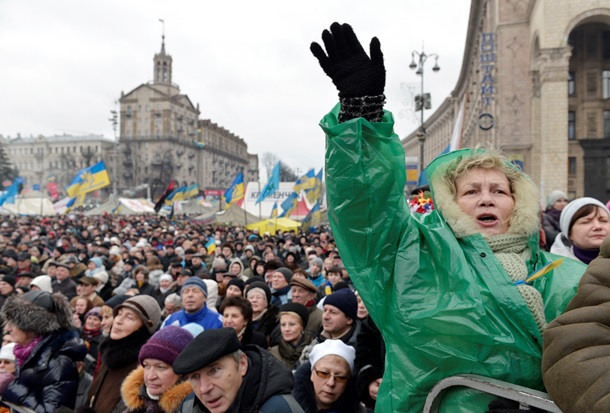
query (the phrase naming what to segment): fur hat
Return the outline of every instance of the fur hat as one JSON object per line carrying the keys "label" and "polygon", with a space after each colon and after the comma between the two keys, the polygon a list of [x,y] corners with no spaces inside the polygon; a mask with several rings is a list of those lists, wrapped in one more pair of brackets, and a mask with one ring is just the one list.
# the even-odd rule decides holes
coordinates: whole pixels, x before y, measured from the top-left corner
{"label": "fur hat", "polygon": [[151,334],[155,332],[160,322],[161,316],[161,310],[156,300],[152,297],[148,295],[138,295],[128,299],[122,303],[113,308],[113,315],[116,317],[120,308],[128,308],[135,312],[142,320],[144,325]]}
{"label": "fur hat", "polygon": [[45,335],[61,329],[69,329],[73,328],[72,319],[72,313],[67,299],[60,293],[51,294],[45,291],[39,290],[29,292],[20,297],[15,296],[9,298],[2,308],[1,313],[3,319],[16,325],[22,330],[28,332],[32,332],[38,335]]}
{"label": "fur hat", "polygon": [[145,359],[155,359],[165,362],[171,366],[182,351],[193,339],[193,335],[185,329],[177,326],[169,325],[156,332],[146,343],[140,350],[138,361],[142,366]]}

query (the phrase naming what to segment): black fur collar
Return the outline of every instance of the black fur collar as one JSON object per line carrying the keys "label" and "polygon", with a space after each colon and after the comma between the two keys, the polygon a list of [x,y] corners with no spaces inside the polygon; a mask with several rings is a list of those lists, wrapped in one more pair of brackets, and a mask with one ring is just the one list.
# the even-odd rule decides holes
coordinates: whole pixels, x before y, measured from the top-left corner
{"label": "black fur collar", "polygon": [[110,370],[122,367],[137,360],[141,348],[151,336],[147,329],[143,327],[126,337],[118,340],[112,340],[109,335],[100,345],[100,351],[104,365]]}

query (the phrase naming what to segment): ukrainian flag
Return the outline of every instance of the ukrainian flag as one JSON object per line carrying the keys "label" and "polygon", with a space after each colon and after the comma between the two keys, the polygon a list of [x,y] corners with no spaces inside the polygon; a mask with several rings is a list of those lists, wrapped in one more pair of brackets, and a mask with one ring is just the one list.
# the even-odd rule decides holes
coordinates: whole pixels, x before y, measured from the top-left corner
{"label": "ukrainian flag", "polygon": [[174,202],[184,200],[185,198],[185,191],[187,187],[186,186],[182,186],[175,190],[166,198],[165,203],[167,206],[171,206]]}
{"label": "ukrainian flag", "polygon": [[303,232],[320,225],[321,219],[320,200],[318,200],[313,208],[309,212],[303,221],[301,228]]}
{"label": "ukrainian flag", "polygon": [[195,183],[185,188],[184,199],[186,199],[200,195],[199,194],[199,189],[197,184]]}
{"label": "ukrainian flag", "polygon": [[69,197],[74,198],[79,195],[85,194],[110,185],[110,179],[107,170],[103,161],[102,161],[92,166],[84,169],[78,172],[76,176],[72,181],[66,191]]}
{"label": "ukrainian flag", "polygon": [[296,192],[292,192],[288,198],[282,202],[281,206],[283,210],[282,214],[278,217],[289,217],[292,212],[297,208],[298,202],[298,195]]}
{"label": "ukrainian flag", "polygon": [[306,195],[307,199],[309,202],[311,204],[315,202],[320,199],[322,187],[322,175],[323,169],[320,169],[319,173],[316,176],[314,180],[314,184],[313,188],[307,191],[306,190]]}
{"label": "ukrainian flag", "polygon": [[315,172],[314,168],[310,169],[305,175],[301,176],[295,183],[293,189],[297,194],[302,191],[306,191],[314,188],[316,180]]}
{"label": "ukrainian flag", "polygon": [[277,200],[274,204],[274,205],[271,212],[270,218],[273,219],[278,217],[278,211]]}
{"label": "ukrainian flag", "polygon": [[208,255],[212,255],[216,249],[216,245],[215,240],[214,238],[211,238],[206,244],[205,246],[207,250],[208,254]]}
{"label": "ukrainian flag", "polygon": [[225,192],[224,196],[227,206],[231,204],[236,203],[244,199],[245,192],[244,187],[243,177],[243,173],[239,172],[235,179],[229,188]]}
{"label": "ukrainian flag", "polygon": [[267,183],[261,192],[255,204],[257,204],[261,202],[268,197],[274,194],[277,189],[279,189],[281,169],[281,163],[279,160],[273,169],[270,177],[269,178]]}

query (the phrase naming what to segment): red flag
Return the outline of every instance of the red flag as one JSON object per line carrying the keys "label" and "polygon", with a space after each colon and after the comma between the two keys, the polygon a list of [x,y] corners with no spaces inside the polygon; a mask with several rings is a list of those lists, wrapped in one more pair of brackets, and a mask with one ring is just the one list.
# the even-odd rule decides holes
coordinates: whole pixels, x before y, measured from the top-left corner
{"label": "red flag", "polygon": [[163,205],[165,200],[171,193],[174,190],[175,182],[174,180],[171,180],[169,184],[163,194],[159,199],[155,205],[154,208],[155,212],[159,212]]}

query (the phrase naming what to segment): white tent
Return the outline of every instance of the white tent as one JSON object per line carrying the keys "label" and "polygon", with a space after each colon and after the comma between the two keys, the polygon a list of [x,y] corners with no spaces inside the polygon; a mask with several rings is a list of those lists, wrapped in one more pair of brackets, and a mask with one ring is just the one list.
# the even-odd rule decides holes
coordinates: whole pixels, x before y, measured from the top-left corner
{"label": "white tent", "polygon": [[50,199],[42,197],[36,198],[17,198],[14,204],[3,203],[2,207],[10,213],[18,215],[41,215],[45,216],[52,215],[56,215],[56,213],[53,204]]}
{"label": "white tent", "polygon": [[155,214],[153,203],[145,199],[141,199],[119,198],[118,201],[112,199],[101,205],[91,210],[85,212],[84,215],[88,216],[97,215],[102,215],[106,213],[110,214],[123,215],[146,214]]}

